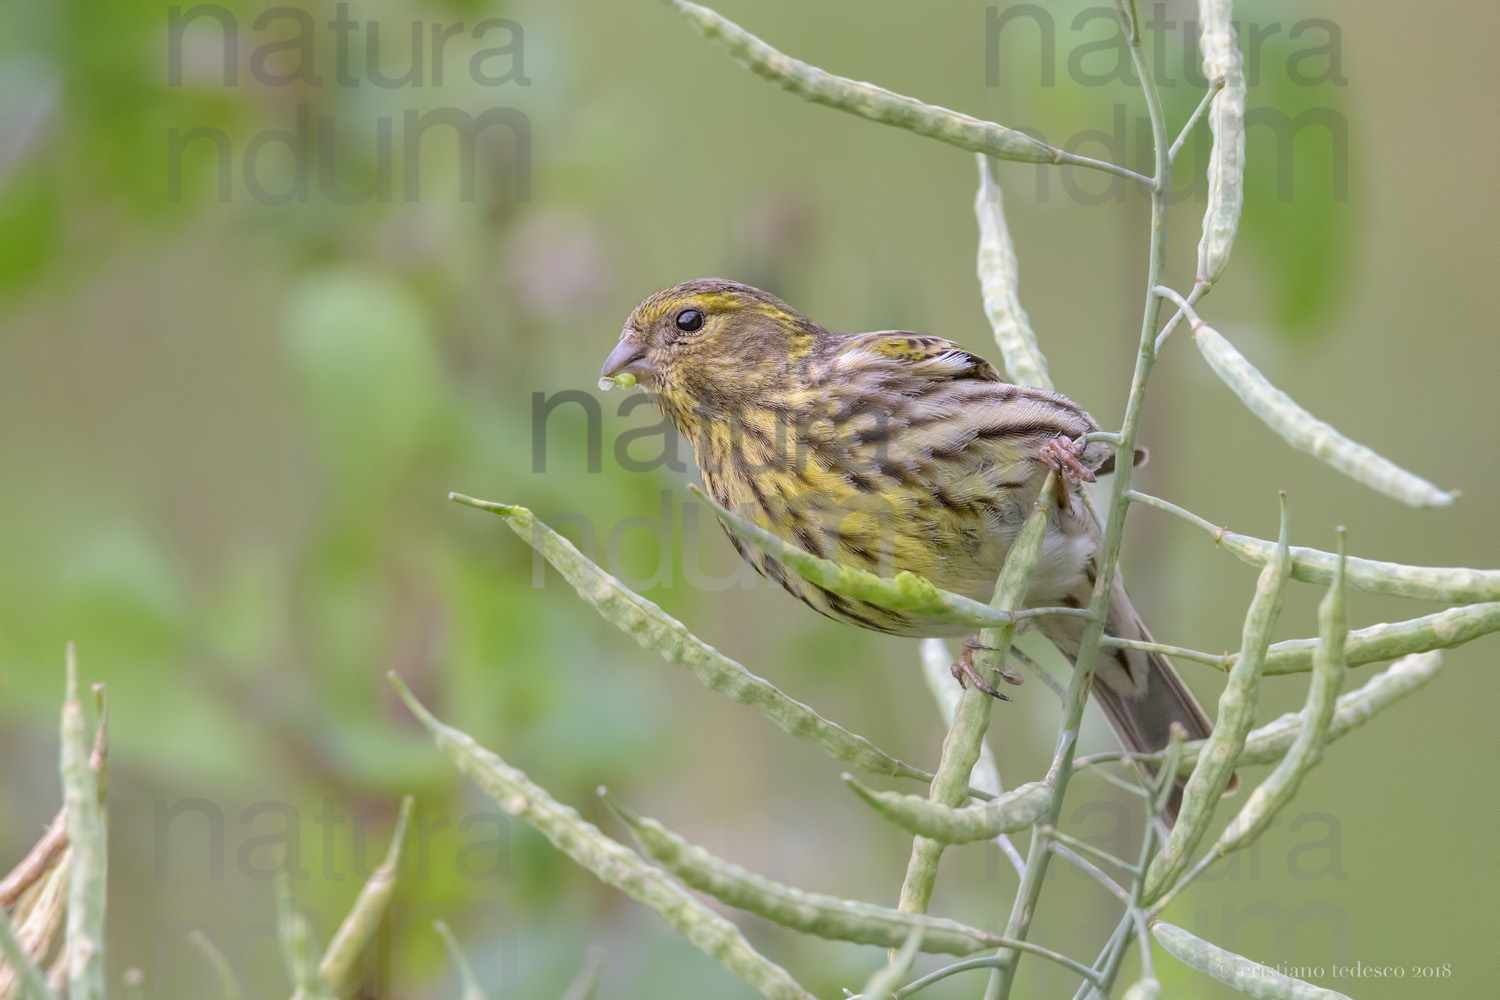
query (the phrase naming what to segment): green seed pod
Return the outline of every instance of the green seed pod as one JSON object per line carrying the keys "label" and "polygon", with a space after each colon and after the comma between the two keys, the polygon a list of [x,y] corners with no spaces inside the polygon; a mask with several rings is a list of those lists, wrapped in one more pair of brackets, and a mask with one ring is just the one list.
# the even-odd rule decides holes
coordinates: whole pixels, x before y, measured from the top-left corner
{"label": "green seed pod", "polygon": [[801,890],[756,874],[716,856],[664,827],[659,821],[637,815],[600,788],[604,801],[627,825],[648,854],[686,884],[725,903],[798,931],[829,939],[893,948],[902,946],[914,931],[922,932],[921,951],[965,955],[1001,944],[1000,937],[952,920],[904,912],[872,904]]}
{"label": "green seed pod", "polygon": [[61,721],[61,762],[68,841],[72,851],[72,867],[67,906],[67,936],[69,947],[68,997],[78,1000],[101,1000],[105,996],[104,977],[107,848],[105,827],[99,801],[101,775],[90,766],[90,739],[78,694],[75,646],[69,643],[66,654],[66,698]]}
{"label": "green seed pod", "polygon": [[1027,828],[1044,816],[1051,804],[1053,789],[1048,782],[1030,782],[981,805],[962,807],[948,807],[921,796],[872,790],[846,774],[844,779],[851,789],[885,818],[911,832],[947,844],[959,844],[988,839]]}
{"label": "green seed pod", "polygon": [[[1332,742],[1361,725],[1374,715],[1396,701],[1422,687],[1436,675],[1443,665],[1442,652],[1432,651],[1403,657],[1358,689],[1338,698],[1325,742]],[[1303,727],[1304,713],[1300,711],[1286,714],[1248,734],[1237,766],[1275,764],[1284,756],[1296,741]],[[1198,740],[1184,744],[1178,770],[1185,774],[1192,770],[1208,741]],[[1079,761],[1098,763],[1121,759],[1122,753],[1097,754]]]}
{"label": "green seed pod", "polygon": [[1335,579],[1319,609],[1320,637],[1317,644],[1308,696],[1302,714],[1303,723],[1293,745],[1275,770],[1251,793],[1244,805],[1220,836],[1213,850],[1221,856],[1246,845],[1262,832],[1279,811],[1295,794],[1304,776],[1321,758],[1335,711],[1337,698],[1348,669],[1344,653],[1347,630],[1346,594],[1342,561],[1345,555],[1345,533],[1340,529],[1337,547],[1341,561],[1335,572]]}
{"label": "green seed pod", "polygon": [[1144,899],[1148,904],[1160,898],[1186,872],[1192,853],[1205,833],[1217,803],[1227,787],[1254,720],[1263,665],[1271,630],[1278,615],[1290,568],[1286,499],[1281,495],[1281,528],[1276,556],[1263,568],[1243,627],[1241,655],[1229,673],[1219,704],[1215,726],[1186,784],[1176,824],[1146,873]]}
{"label": "green seed pod", "polygon": [[1454,494],[1444,491],[1344,435],[1297,404],[1284,392],[1277,388],[1219,333],[1200,322],[1193,322],[1193,338],[1205,360],[1218,376],[1261,421],[1295,448],[1308,453],[1362,484],[1412,506],[1446,506],[1454,503]]}
{"label": "green seed pod", "polygon": [[461,985],[461,1000],[489,1000],[480,986],[471,964],[448,925],[443,920],[436,920],[433,927],[442,939],[451,961],[458,971]]}
{"label": "green seed pod", "polygon": [[693,483],[688,487],[694,496],[706,503],[717,518],[736,535],[770,555],[799,575],[833,593],[893,609],[936,618],[945,622],[979,628],[1014,626],[1019,620],[1047,614],[1069,614],[1083,618],[1088,613],[1082,609],[1056,608],[1014,610],[980,602],[939,588],[926,578],[907,571],[884,577],[813,555],[720,505]]}
{"label": "green seed pod", "polygon": [[[188,942],[199,951],[213,973],[218,989],[219,1000],[242,1000],[243,992],[234,970],[222,953],[202,931],[193,930],[187,936]],[[464,1000],[471,1000],[465,996]]]}
{"label": "green seed pod", "polygon": [[827,720],[707,644],[653,603],[637,595],[585,557],[571,543],[541,522],[528,509],[451,494],[454,501],[499,514],[516,533],[538,550],[603,617],[635,639],[641,646],[659,652],[670,662],[686,667],[707,687],[761,712],[785,731],[821,749],[838,760],[869,772],[929,781],[932,775],[885,754],[866,740]]}
{"label": "green seed pod", "polygon": [[871,975],[858,996],[860,1000],[896,1000],[896,992],[909,971],[919,950],[924,931],[920,928],[915,928],[896,954],[892,955],[885,966]]}
{"label": "green seed pod", "polygon": [[336,992],[346,987],[362,968],[358,961],[377,931],[394,895],[397,883],[397,872],[406,830],[413,805],[412,796],[406,796],[402,801],[396,826],[384,861],[370,876],[351,909],[332,939],[319,965],[319,978],[325,987]]}
{"label": "green seed pod", "polygon": [[1153,937],[1170,954],[1185,964],[1257,1000],[1350,1000],[1344,994],[1314,986],[1283,974],[1202,940],[1176,926],[1157,920],[1150,926]]}
{"label": "green seed pod", "polygon": [[[1500,630],[1500,601],[1466,606],[1398,623],[1382,623],[1349,633],[1345,647],[1345,658],[1349,668],[1417,653],[1455,647],[1478,637]],[[1319,640],[1299,639],[1274,644],[1267,653],[1266,674],[1288,674],[1312,669]]]}
{"label": "green seed pod", "polygon": [[405,703],[455,765],[506,811],[529,824],[582,867],[657,912],[684,937],[771,1000],[814,1000],[813,996],[794,981],[790,974],[757,952],[732,923],[710,910],[658,869],[581,818],[575,810],[560,803],[528,777],[464,733],[439,722],[414,696],[393,672],[388,677]]}
{"label": "green seed pod", "polygon": [[841,77],[784,54],[712,10],[683,0],[668,1],[708,39],[719,41],[741,65],[800,98],[887,125],[891,125],[962,148],[1008,160],[1037,163],[1074,162],[1077,158],[1018,131],[937,106],[932,106],[872,84]]}
{"label": "green seed pod", "polygon": [[[1482,570],[1464,567],[1428,567],[1349,557],[1345,569],[1346,586],[1353,590],[1451,603],[1500,602],[1500,570]],[[1159,498],[1133,492],[1132,500],[1173,514],[1195,525],[1214,538],[1216,546],[1224,549],[1250,565],[1263,566],[1275,550],[1274,542],[1231,531]],[[1338,559],[1333,553],[1295,545],[1291,550],[1293,580],[1325,585],[1331,581]]]}
{"label": "green seed pod", "polygon": [[[992,698],[971,686],[961,695],[929,793],[930,802],[943,807],[958,807],[969,794],[968,782],[980,755],[989,721]],[[1007,554],[990,606],[1004,613],[1021,605],[1044,541],[1054,478],[1049,475],[1026,521]],[[946,846],[942,841],[918,835],[914,840],[898,903],[899,909],[909,912],[925,912],[930,902],[940,858]],[[1012,621],[1000,626],[982,630],[979,637],[982,648],[974,658],[975,669],[994,675],[1007,656],[1016,629]]]}

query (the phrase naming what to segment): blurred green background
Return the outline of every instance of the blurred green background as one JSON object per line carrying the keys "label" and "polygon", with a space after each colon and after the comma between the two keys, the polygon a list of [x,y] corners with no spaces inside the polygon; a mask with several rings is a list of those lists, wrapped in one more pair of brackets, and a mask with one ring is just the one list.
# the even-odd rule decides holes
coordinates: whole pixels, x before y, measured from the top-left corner
{"label": "blurred green background", "polygon": [[[840,787],[840,767],[611,631],[495,519],[445,500],[452,489],[591,525],[595,556],[731,656],[907,761],[934,763],[942,731],[917,670],[916,643],[857,631],[816,617],[778,591],[692,587],[680,565],[727,577],[734,554],[705,516],[684,517],[688,471],[621,467],[620,433],[656,424],[655,412],[594,389],[599,365],[633,304],[659,287],[706,274],[762,283],[832,329],[916,328],[995,354],[974,278],[973,157],[958,150],[801,103],[748,74],[656,2],[353,4],[347,77],[340,80],[333,4],[306,4],[313,63],[299,68],[296,18],[247,3],[212,7],[172,44],[171,8],[153,4],[8,4],[0,9],[0,869],[21,857],[56,808],[56,722],[64,641],[77,640],[85,680],[107,682],[112,702],[110,974],[142,968],[149,997],[190,996],[213,988],[184,934],[202,928],[230,955],[253,999],[287,991],[271,932],[276,848],[287,849],[294,896],[326,937],[382,851],[401,794],[417,795],[419,830],[364,995],[455,995],[430,919],[452,922],[497,998],[558,996],[594,944],[607,949],[601,999],[751,995],[647,911],[602,887],[460,780],[395,702],[382,674],[396,669],[433,708],[621,838],[592,792],[600,784],[724,857],[807,888],[893,903],[910,845]],[[1273,534],[1276,489],[1289,491],[1295,542],[1327,546],[1344,523],[1357,555],[1441,565],[1499,563],[1494,256],[1496,133],[1482,109],[1500,14],[1484,3],[1435,3],[1395,16],[1377,6],[1238,4],[1243,33],[1256,24],[1249,107],[1315,115],[1295,138],[1251,127],[1247,211],[1234,261],[1203,313],[1293,395],[1340,428],[1465,497],[1451,510],[1413,511],[1364,490],[1274,439],[1215,381],[1185,339],[1158,366],[1145,419],[1142,487],[1247,533]],[[1450,977],[1424,983],[1310,977],[1358,998],[1495,996],[1493,889],[1494,643],[1458,650],[1431,688],[1334,748],[1277,828],[1174,905],[1172,917],[1194,932],[1271,964],[1447,967]],[[1102,128],[1083,152],[1140,163],[1140,90],[1110,76],[1112,23],[1073,3],[1049,8],[1054,38],[1018,18],[986,53],[986,4],[724,2],[719,9],[788,52],[836,71],[1065,141]],[[1107,192],[1105,178],[1008,164],[1001,171],[1027,305],[1059,386],[1111,427],[1121,412],[1135,346],[1146,241],[1144,199]],[[1234,647],[1254,574],[1189,528],[1144,509],[1133,516],[1124,560],[1137,604],[1162,640],[1214,650]],[[989,928],[1004,924],[1016,878],[994,847],[969,847],[946,856],[934,908]],[[1096,885],[1057,864],[1032,937],[1090,960],[1118,915]],[[421,143],[421,192],[405,198],[406,112],[515,108],[529,123],[529,145],[501,126],[484,132],[473,154],[478,189],[465,199],[458,145],[438,128]],[[748,937],[824,997],[857,986],[882,957],[875,950],[801,939],[745,916]],[[992,739],[1008,783],[1035,776],[1050,754],[1056,702],[1035,682],[995,710]],[[1139,833],[1134,801],[1094,778],[1079,779],[1065,817],[1073,832],[1123,852]],[[1190,144],[1179,163],[1169,277],[1186,289],[1199,232],[1202,150]],[[1180,125],[1200,96],[1181,71],[1190,3],[1158,6],[1169,118]],[[296,130],[298,110],[333,127],[307,163],[305,200],[274,130]],[[571,391],[601,404],[600,465],[591,472],[585,407],[567,402],[537,422],[533,396]],[[1277,638],[1311,634],[1318,590],[1294,583]],[[1350,610],[1358,626],[1436,608],[1358,594]],[[1231,995],[1161,957],[1168,998]],[[171,135],[208,127],[231,149],[224,191],[213,137],[186,146],[174,183]],[[1021,974],[1030,995],[1068,995],[1067,974],[1032,960]],[[1270,683],[1263,718],[1300,705],[1303,679]],[[381,188],[381,118],[391,121],[391,198],[336,196]],[[226,86],[219,18],[238,24],[235,83]],[[973,997],[982,980],[957,978],[928,996]],[[1182,667],[1206,701],[1219,689],[1208,668]],[[423,67],[412,69],[411,22],[422,22]],[[433,24],[461,25],[433,60]],[[1111,744],[1092,708],[1085,747]],[[660,437],[636,442],[635,459],[659,454]]]}

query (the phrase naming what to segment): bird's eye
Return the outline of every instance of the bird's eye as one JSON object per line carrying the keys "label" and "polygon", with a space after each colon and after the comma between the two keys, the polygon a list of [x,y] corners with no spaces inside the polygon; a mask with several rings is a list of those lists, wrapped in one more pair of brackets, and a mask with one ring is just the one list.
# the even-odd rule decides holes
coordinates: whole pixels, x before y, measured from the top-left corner
{"label": "bird's eye", "polygon": [[702,327],[704,319],[703,315],[698,309],[685,309],[677,314],[675,318],[675,324],[678,329],[687,332],[694,332]]}

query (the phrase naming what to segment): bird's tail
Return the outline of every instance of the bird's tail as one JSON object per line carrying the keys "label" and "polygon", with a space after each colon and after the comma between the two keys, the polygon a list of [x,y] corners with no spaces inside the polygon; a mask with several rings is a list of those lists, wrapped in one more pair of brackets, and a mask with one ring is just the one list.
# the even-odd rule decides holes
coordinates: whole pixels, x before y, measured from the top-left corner
{"label": "bird's tail", "polygon": [[[1107,648],[1102,651],[1092,690],[1120,739],[1130,751],[1157,752],[1167,747],[1172,723],[1181,724],[1190,740],[1207,738],[1213,724],[1167,658],[1159,653],[1119,648]],[[1105,627],[1106,635],[1151,642],[1151,635],[1133,607],[1117,575]],[[1076,660],[1084,624],[1079,618],[1042,618],[1042,631],[1071,660]],[[1169,826],[1176,818],[1186,778],[1177,777],[1164,816]],[[1085,606],[1093,588],[1090,584],[1077,596]],[[1230,791],[1237,786],[1237,778],[1231,780]]]}

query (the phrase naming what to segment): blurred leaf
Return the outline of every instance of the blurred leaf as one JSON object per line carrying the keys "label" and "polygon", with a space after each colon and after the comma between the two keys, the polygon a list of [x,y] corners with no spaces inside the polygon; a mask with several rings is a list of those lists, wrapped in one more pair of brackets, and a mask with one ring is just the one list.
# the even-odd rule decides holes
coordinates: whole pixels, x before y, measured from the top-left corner
{"label": "blurred leaf", "polygon": [[183,639],[188,625],[187,599],[180,579],[164,552],[132,524],[103,528],[97,535],[82,542],[62,563],[60,604],[55,613],[58,620],[72,623],[76,629],[110,636],[111,648],[117,653],[163,654]]}
{"label": "blurred leaf", "polygon": [[341,491],[371,490],[388,481],[411,457],[433,427],[443,401],[442,374],[432,345],[430,323],[421,303],[396,280],[369,271],[350,269],[310,274],[291,293],[282,318],[282,338],[289,359],[302,381],[323,450],[323,457],[335,474],[334,487]]}

